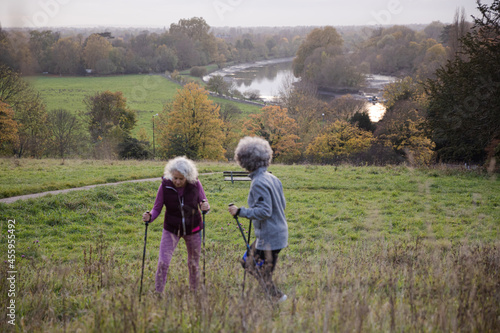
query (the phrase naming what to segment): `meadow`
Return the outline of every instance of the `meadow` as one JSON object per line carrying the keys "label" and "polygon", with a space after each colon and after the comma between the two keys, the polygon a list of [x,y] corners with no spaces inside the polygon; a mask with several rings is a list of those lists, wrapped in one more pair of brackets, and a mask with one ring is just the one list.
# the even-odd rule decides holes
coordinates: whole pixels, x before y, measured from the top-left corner
{"label": "meadow", "polygon": [[[245,290],[242,294],[243,272],[238,260],[244,251],[244,244],[234,220],[227,211],[227,204],[245,205],[250,182],[224,183],[221,170],[239,168],[233,164],[199,162],[200,176],[212,209],[206,217],[206,272],[206,281],[196,293],[188,291],[186,247],[180,242],[173,258],[164,295],[160,298],[154,294],[154,281],[163,217],[149,225],[142,302],[138,301],[145,228],[140,215],[152,206],[159,182],[130,183],[0,205],[2,234],[0,246],[6,250],[8,221],[15,220],[16,313],[16,327],[8,326],[2,318],[3,331],[34,332],[271,332],[397,332],[499,331],[500,327],[500,195],[498,179],[481,171],[436,169],[414,169],[403,166],[372,167],[296,165],[271,165],[269,169],[282,180],[287,200],[286,214],[289,226],[289,246],[282,251],[275,274],[276,283],[288,296],[288,300],[280,305],[268,301],[253,278],[247,275]],[[3,277],[0,284],[1,304],[7,304],[7,280]],[[159,162],[152,162],[144,168],[160,175],[164,165]],[[129,169],[117,164],[115,174],[134,173],[134,161]],[[41,175],[47,171],[35,168],[32,183],[43,182]],[[55,170],[58,164],[53,163],[54,172],[62,178],[67,170]],[[6,261],[0,268],[2,278],[9,270]],[[2,306],[0,316],[6,318],[7,308]],[[240,219],[241,224],[247,229],[249,221]],[[21,160],[21,165],[28,165],[33,160]],[[94,165],[96,171],[106,166]]]}
{"label": "meadow", "polygon": [[[83,101],[87,96],[108,90],[113,92],[121,91],[127,100],[127,106],[137,112],[137,124],[134,130],[134,134],[138,133],[140,129],[144,128],[152,141],[152,117],[163,110],[165,103],[172,101],[176,93],[183,87],[160,75],[128,75],[93,77],[38,76],[26,78],[40,94],[46,105],[47,110],[64,109],[75,113],[87,110]],[[215,97],[209,98],[219,105],[230,104],[237,105],[242,111],[242,116],[259,112],[259,106],[229,101]]]}

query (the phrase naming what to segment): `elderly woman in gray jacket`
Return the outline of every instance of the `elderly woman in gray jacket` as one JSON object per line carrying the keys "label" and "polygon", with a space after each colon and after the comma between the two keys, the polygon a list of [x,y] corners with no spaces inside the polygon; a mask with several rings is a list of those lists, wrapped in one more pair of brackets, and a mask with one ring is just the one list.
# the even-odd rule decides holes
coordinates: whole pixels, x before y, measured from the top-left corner
{"label": "elderly woman in gray jacket", "polygon": [[[282,185],[279,179],[266,170],[272,159],[272,149],[267,141],[258,137],[246,137],[241,139],[235,151],[235,159],[240,166],[250,172],[251,183],[247,201],[248,207],[238,207],[234,205],[229,206],[230,215],[244,217],[252,220],[256,239],[252,245],[245,264],[245,268],[258,279],[270,296],[280,301],[286,300],[286,295],[277,289],[272,280],[272,274],[275,268],[279,252],[288,245],[288,227],[284,211],[286,204]],[[253,263],[260,263],[264,262],[261,269]]]}

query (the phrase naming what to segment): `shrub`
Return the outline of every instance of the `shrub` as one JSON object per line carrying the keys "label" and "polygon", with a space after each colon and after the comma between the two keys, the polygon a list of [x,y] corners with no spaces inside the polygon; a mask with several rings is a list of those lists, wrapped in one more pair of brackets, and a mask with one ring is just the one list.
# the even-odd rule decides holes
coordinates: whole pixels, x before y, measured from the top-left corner
{"label": "shrub", "polygon": [[191,68],[190,73],[191,76],[199,77],[201,78],[207,74],[207,70],[205,67],[197,66],[196,66]]}

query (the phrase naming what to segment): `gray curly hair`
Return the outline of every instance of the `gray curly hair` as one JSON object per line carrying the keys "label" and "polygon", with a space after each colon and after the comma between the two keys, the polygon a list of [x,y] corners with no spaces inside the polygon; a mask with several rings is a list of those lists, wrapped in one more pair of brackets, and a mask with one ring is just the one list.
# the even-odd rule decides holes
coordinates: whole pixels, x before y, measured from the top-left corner
{"label": "gray curly hair", "polygon": [[268,142],[260,137],[250,137],[248,136],[241,139],[238,144],[235,150],[235,155],[234,157],[236,161],[240,166],[248,171],[252,172],[261,167],[266,167],[270,165],[272,158],[273,152]]}
{"label": "gray curly hair", "polygon": [[164,171],[164,178],[172,180],[172,172],[177,171],[183,175],[186,178],[187,182],[192,184],[197,182],[198,176],[198,172],[195,163],[191,160],[183,156],[181,157],[177,157],[167,162]]}

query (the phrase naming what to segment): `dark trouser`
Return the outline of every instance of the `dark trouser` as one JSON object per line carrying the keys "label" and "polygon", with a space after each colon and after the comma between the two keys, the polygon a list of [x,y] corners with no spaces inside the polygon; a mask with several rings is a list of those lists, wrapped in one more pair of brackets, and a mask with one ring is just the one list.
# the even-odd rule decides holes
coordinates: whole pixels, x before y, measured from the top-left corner
{"label": "dark trouser", "polygon": [[[251,252],[247,256],[246,263],[242,262],[243,267],[258,280],[263,289],[272,297],[282,297],[282,292],[277,289],[272,279],[272,274],[276,266],[278,258],[278,255],[281,249],[273,250],[259,250],[255,248],[255,240],[250,247]],[[261,267],[257,266],[262,260],[264,260],[264,263]]]}

